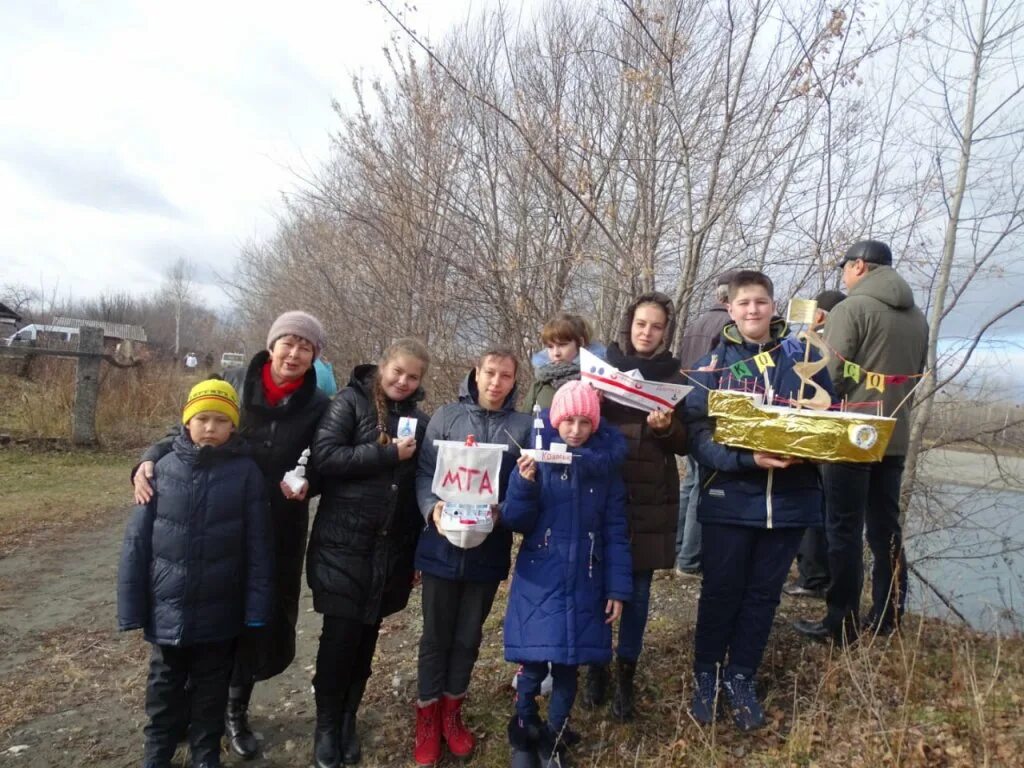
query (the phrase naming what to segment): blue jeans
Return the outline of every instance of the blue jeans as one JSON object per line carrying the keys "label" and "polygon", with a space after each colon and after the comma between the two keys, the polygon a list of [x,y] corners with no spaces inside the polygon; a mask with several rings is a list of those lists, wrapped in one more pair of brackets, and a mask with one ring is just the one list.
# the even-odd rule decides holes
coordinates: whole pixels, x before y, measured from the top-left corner
{"label": "blue jeans", "polygon": [[700,568],[701,554],[701,526],[697,518],[697,508],[700,490],[698,463],[691,457],[686,457],[687,470],[680,491],[678,522],[676,536],[676,567],[682,570],[693,571]]}
{"label": "blue jeans", "polygon": [[828,609],[825,624],[837,633],[846,625],[847,632],[858,630],[860,598],[863,584],[863,542],[865,535],[873,556],[872,585],[872,609],[867,619],[882,626],[890,626],[901,618],[905,606],[907,591],[907,571],[899,514],[899,496],[904,463],[904,456],[886,456],[881,462],[873,464],[833,464],[825,466],[826,524],[828,559],[831,582],[826,596]]}
{"label": "blue jeans", "polygon": [[[577,667],[573,665],[552,664],[550,670],[553,680],[548,710],[548,723],[555,733],[559,732],[568,719],[577,694]],[[539,710],[536,699],[540,694],[542,683],[549,671],[549,664],[545,662],[528,662],[522,664],[516,680],[517,693],[515,703],[516,714],[520,720],[527,722],[538,718]]]}
{"label": "blue jeans", "polygon": [[653,574],[652,570],[645,571],[633,571],[633,592],[628,602],[624,603],[620,621],[616,654],[619,659],[636,663],[642,650],[644,634],[649,612],[650,592]]}
{"label": "blue jeans", "polygon": [[705,524],[703,528],[704,540],[703,576],[695,635],[694,669],[696,673],[715,672],[728,656],[729,668],[726,674],[754,675],[760,665],[780,598],[782,587],[804,532],[802,528],[784,528],[768,529],[738,526]]}

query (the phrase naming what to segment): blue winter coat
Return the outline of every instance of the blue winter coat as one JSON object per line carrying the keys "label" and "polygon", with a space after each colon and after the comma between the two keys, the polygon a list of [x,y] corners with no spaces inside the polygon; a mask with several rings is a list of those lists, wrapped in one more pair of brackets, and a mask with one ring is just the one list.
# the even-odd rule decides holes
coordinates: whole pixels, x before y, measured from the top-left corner
{"label": "blue winter coat", "polygon": [[516,387],[511,391],[500,411],[488,411],[478,405],[478,393],[474,370],[461,383],[459,402],[444,405],[436,411],[430,420],[419,453],[416,482],[417,503],[427,524],[418,541],[414,566],[421,572],[446,579],[479,582],[501,581],[509,575],[512,530],[499,523],[479,546],[468,549],[456,547],[437,531],[432,521],[432,510],[438,499],[431,489],[438,454],[433,440],[463,440],[472,433],[478,443],[504,443],[508,446],[501,463],[499,498],[503,500],[507,491],[509,478],[519,456],[519,445],[527,445],[532,425],[532,416],[515,411]]}
{"label": "blue winter coat", "polygon": [[[707,415],[707,392],[703,387],[718,389],[722,383],[738,390],[742,385],[726,371],[692,373],[698,385],[684,400],[684,414],[689,426],[690,454],[700,466],[700,492],[697,517],[702,524],[719,524],[766,528],[822,527],[823,523],[824,500],[816,464],[804,462],[782,470],[764,470],[755,465],[752,451],[719,444],[713,440],[714,419]],[[696,368],[707,366],[715,359],[714,368],[723,369],[781,344],[771,355],[775,365],[767,369],[772,387],[779,397],[796,399],[801,382],[793,370],[793,364],[803,360],[803,345],[791,338],[786,340],[786,323],[777,319],[772,326],[772,340],[760,345],[743,341],[734,323],[726,326],[715,349],[696,364]],[[813,379],[834,397],[834,391],[827,371],[822,370]],[[752,361],[747,366],[757,375],[757,369]],[[757,377],[759,389],[763,388],[763,378]],[[812,350],[811,361],[821,357]]]}
{"label": "blue winter coat", "polygon": [[[608,599],[628,600],[632,593],[632,568],[626,510],[626,492],[620,471],[628,450],[624,436],[613,426],[605,423],[581,448],[575,449],[572,465],[538,463],[536,482],[525,481],[518,471],[513,472],[504,509],[504,524],[525,535],[516,562],[504,623],[505,659],[516,662],[541,661],[572,665],[609,662],[611,655],[611,625],[605,623],[605,606]],[[544,444],[561,439],[548,423],[545,412]]]}
{"label": "blue winter coat", "polygon": [[149,503],[135,507],[127,524],[118,572],[118,622],[120,631],[142,628],[147,641],[163,645],[183,646],[228,640],[237,636],[244,625],[259,626],[270,620],[272,601],[273,551],[269,530],[269,507],[263,475],[255,462],[246,455],[243,442],[236,437],[220,447],[196,447],[184,429],[174,442],[172,450],[157,462],[154,472],[154,495]]}

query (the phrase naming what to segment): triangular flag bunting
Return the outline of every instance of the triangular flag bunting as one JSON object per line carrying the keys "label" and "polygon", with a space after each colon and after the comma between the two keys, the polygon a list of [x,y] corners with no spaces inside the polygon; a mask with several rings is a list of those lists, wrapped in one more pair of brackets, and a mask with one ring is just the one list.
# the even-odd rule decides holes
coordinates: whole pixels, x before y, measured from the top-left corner
{"label": "triangular flag bunting", "polygon": [[909,379],[909,377],[905,375],[889,375],[885,377],[885,379],[887,384],[898,385],[906,383]]}
{"label": "triangular flag bunting", "polygon": [[763,373],[767,368],[776,366],[773,361],[769,352],[765,351],[765,352],[760,353],[753,358],[759,372]]}
{"label": "triangular flag bunting", "polygon": [[844,361],[843,377],[851,379],[859,384],[861,376],[861,368],[858,364],[848,361]]}
{"label": "triangular flag bunting", "polygon": [[868,372],[867,374],[866,383],[868,388],[876,390],[881,393],[885,390],[885,378],[884,374]]}
{"label": "triangular flag bunting", "polygon": [[753,376],[753,373],[747,365],[745,361],[739,361],[730,366],[730,370],[735,377],[741,380]]}

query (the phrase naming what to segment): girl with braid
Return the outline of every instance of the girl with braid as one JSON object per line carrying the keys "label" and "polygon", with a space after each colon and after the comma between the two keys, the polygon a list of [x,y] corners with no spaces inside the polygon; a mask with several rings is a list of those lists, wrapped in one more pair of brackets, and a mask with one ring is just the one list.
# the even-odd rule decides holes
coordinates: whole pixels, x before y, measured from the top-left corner
{"label": "girl with braid", "polygon": [[[316,709],[314,761],[317,768],[335,768],[341,763],[354,764],[360,761],[360,747],[356,732],[356,715],[368,678],[382,619],[406,606],[414,581],[413,558],[423,521],[418,510],[415,491],[416,459],[428,418],[417,406],[425,395],[420,385],[429,363],[429,352],[417,339],[399,339],[386,350],[378,365],[357,365],[347,386],[331,402],[317,429],[312,446],[312,461],[322,480],[322,495],[310,538],[306,571],[315,610],[324,615],[314,678]],[[414,435],[398,437],[400,417],[417,419]]]}

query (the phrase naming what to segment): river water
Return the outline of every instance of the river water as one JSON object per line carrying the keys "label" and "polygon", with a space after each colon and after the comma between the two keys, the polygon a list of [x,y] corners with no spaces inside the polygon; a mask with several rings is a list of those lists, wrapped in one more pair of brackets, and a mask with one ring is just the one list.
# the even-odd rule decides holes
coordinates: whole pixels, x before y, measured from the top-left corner
{"label": "river water", "polygon": [[947,601],[976,629],[1006,633],[1024,631],[1024,460],[1012,458],[993,459],[987,455],[948,451],[931,451],[923,471],[926,488],[914,498],[906,522],[906,550],[912,564],[910,610],[945,618],[957,618]]}

